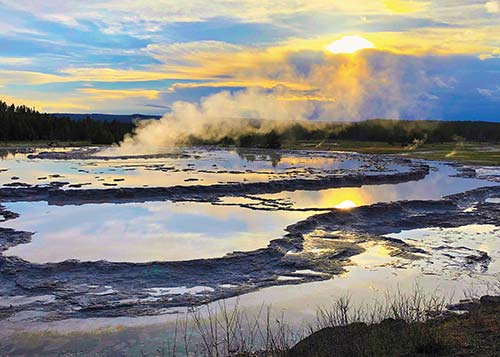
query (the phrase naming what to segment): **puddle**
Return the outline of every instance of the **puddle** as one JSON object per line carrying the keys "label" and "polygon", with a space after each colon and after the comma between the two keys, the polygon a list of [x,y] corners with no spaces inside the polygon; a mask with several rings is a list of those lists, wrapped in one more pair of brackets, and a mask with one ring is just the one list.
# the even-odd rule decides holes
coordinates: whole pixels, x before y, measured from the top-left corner
{"label": "puddle", "polygon": [[354,256],[350,259],[352,263],[357,266],[361,267],[365,269],[372,269],[384,266],[399,260],[399,259],[392,257],[390,253],[395,250],[380,243],[371,242],[365,243],[359,245],[366,250],[362,253]]}
{"label": "puddle", "polygon": [[30,304],[34,302],[51,303],[55,301],[55,296],[51,295],[42,295],[38,296],[34,296],[30,297],[26,296],[0,296],[0,307],[4,307],[17,306],[26,305]]}
{"label": "puddle", "polygon": [[150,288],[146,290],[148,294],[155,297],[157,296],[174,295],[178,295],[189,294],[194,295],[201,294],[205,292],[212,292],[215,290],[211,287],[197,286],[190,288],[183,286],[181,287],[156,287]]}

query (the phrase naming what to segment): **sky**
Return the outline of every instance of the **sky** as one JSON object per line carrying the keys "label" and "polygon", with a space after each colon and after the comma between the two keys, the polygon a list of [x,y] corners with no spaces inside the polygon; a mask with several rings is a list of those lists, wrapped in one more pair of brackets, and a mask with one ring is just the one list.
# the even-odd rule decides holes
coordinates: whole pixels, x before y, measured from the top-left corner
{"label": "sky", "polygon": [[111,0],[105,1],[85,0],[0,0],[0,99],[10,103],[25,104],[47,112],[164,114],[173,110],[205,112],[229,116],[282,118],[290,116],[323,120],[359,120],[378,117],[401,119],[481,120],[500,121],[500,1],[421,0],[281,0],[277,1],[231,0]]}

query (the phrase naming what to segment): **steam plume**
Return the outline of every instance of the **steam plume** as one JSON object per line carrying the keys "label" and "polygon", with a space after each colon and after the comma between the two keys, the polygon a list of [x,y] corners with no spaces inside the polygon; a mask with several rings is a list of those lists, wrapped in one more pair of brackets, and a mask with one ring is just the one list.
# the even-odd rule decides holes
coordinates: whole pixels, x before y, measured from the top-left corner
{"label": "steam plume", "polygon": [[[201,99],[199,103],[179,101],[172,104],[171,111],[159,120],[139,122],[133,134],[126,137],[118,149],[119,154],[146,153],[157,152],[160,147],[173,146],[185,143],[190,136],[205,139],[220,139],[224,137],[236,137],[244,133],[257,131],[263,133],[284,128],[299,121],[318,120],[352,121],[373,118],[399,118],[403,115],[410,118],[419,116],[427,109],[422,104],[422,97],[426,95],[425,90],[428,80],[417,59],[413,59],[383,52],[365,51],[353,56],[333,55],[313,61],[292,64],[286,58],[282,60],[283,71],[275,75],[287,83],[294,82],[313,89],[307,90],[293,90],[281,85],[269,90],[257,87],[234,92],[223,91]],[[249,125],[249,121],[240,119],[265,119],[264,124],[257,128]],[[255,68],[255,75],[262,77],[270,75],[266,68]]]}

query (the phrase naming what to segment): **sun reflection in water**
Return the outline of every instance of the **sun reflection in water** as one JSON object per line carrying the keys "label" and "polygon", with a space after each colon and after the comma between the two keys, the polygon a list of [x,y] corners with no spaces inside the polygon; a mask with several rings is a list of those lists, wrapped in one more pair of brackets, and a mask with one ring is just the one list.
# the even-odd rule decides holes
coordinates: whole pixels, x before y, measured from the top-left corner
{"label": "sun reflection in water", "polygon": [[316,202],[311,202],[311,205],[319,205],[323,207],[331,207],[339,209],[346,209],[346,210],[365,205],[366,203],[371,201],[370,198],[370,194],[358,188],[340,188],[338,189],[330,190],[326,190],[323,192],[319,192],[317,197]]}
{"label": "sun reflection in water", "polygon": [[357,204],[351,200],[345,200],[335,206],[335,208],[342,209],[351,209],[357,207]]}

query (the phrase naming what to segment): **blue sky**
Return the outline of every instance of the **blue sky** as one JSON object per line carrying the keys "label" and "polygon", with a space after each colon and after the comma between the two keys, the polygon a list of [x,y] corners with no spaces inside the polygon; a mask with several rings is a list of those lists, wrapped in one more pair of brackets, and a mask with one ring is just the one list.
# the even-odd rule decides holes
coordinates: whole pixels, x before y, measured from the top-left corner
{"label": "blue sky", "polygon": [[[48,112],[86,112],[163,114],[180,101],[203,104],[210,97],[222,93],[252,93],[253,103],[245,102],[244,112],[279,117],[293,110],[310,119],[335,120],[357,120],[375,117],[414,119],[500,120],[500,1],[471,1],[457,0],[425,1],[381,0],[367,1],[305,0],[261,1],[241,0],[133,1],[127,0],[91,1],[69,0],[33,1],[26,0],[0,1],[0,100],[26,104]],[[345,38],[355,42],[360,39],[372,45],[361,47],[351,53],[345,48],[336,54],[327,49],[329,45]],[[260,100],[270,107],[263,112],[250,107],[260,105]]]}

